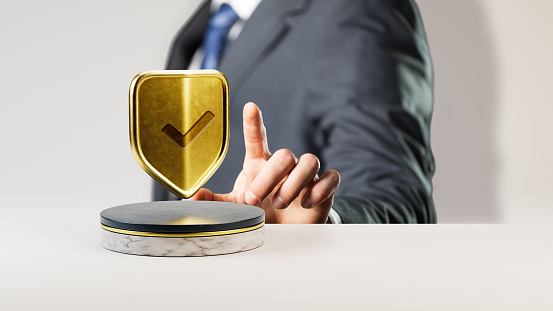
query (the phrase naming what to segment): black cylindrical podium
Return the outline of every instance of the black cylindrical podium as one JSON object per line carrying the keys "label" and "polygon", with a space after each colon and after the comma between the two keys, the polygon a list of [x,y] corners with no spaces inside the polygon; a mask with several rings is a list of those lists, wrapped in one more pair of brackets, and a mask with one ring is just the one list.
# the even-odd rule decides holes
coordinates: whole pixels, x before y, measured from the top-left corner
{"label": "black cylindrical podium", "polygon": [[216,255],[240,252],[250,250],[263,245],[264,241],[264,211],[258,207],[242,204],[222,202],[202,201],[164,201],[131,204],[113,207],[101,212],[101,223],[103,239],[102,246],[109,250],[128,254],[152,256],[201,256]]}

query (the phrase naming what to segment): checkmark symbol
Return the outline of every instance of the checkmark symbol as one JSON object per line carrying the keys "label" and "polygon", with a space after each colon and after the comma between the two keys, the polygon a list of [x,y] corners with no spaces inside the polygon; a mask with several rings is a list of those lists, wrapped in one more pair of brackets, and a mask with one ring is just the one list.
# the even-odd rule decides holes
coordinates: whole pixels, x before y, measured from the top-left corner
{"label": "checkmark symbol", "polygon": [[210,111],[206,111],[200,118],[183,136],[173,125],[169,124],[163,127],[162,131],[170,138],[182,148],[184,149],[205,129],[214,118],[214,114]]}

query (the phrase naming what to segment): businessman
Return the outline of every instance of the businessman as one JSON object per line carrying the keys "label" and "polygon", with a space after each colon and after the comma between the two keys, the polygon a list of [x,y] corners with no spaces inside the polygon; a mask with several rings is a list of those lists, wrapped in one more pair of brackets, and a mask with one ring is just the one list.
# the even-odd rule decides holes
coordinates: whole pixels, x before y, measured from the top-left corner
{"label": "businessman", "polygon": [[[429,50],[419,12],[414,1],[344,0],[340,1],[308,0],[265,0],[248,7],[234,4],[234,25],[226,31],[226,44],[215,66],[228,77],[230,88],[230,142],[227,157],[212,179],[192,199],[225,200],[258,205],[266,211],[267,222],[288,223],[390,223],[436,223],[431,184],[434,168],[429,135],[433,103],[433,76]],[[227,7],[207,1],[203,3],[173,42],[167,69],[188,69],[204,53],[201,68],[208,62],[212,49],[206,48],[215,36],[211,31],[222,20],[217,16],[232,15]],[[165,191],[157,186],[155,199],[164,199]]]}

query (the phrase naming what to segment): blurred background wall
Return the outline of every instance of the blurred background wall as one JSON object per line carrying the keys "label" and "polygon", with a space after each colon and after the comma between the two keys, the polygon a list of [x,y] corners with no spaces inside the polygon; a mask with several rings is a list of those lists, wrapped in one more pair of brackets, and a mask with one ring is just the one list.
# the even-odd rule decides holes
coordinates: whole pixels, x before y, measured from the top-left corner
{"label": "blurred background wall", "polygon": [[[130,1],[35,1],[2,1],[0,36],[0,91],[1,101],[0,124],[0,162],[2,166],[0,184],[0,212],[37,205],[47,208],[85,208],[100,211],[110,206],[150,200],[150,179],[133,160],[128,143],[128,86],[134,75],[146,69],[163,69],[172,37],[195,9],[200,1],[184,0]],[[436,83],[432,141],[437,163],[437,172],[434,180],[436,204],[440,223],[514,223],[542,221],[553,217],[553,119],[552,80],[553,64],[553,21],[550,17],[553,2],[546,0],[517,1],[513,0],[418,0],[425,23],[435,65]]]}

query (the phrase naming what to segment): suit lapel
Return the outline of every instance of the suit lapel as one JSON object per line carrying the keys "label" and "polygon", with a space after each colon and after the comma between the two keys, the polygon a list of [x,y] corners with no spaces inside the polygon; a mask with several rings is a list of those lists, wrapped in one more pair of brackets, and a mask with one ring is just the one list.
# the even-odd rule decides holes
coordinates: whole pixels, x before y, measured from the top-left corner
{"label": "suit lapel", "polygon": [[255,69],[279,43],[286,34],[289,26],[286,22],[286,18],[304,12],[309,0],[263,0],[249,19],[241,33],[235,42],[231,45],[222,58],[218,69],[225,74],[229,82],[231,90],[231,104],[234,98],[233,94],[237,94],[247,79]]}
{"label": "suit lapel", "polygon": [[210,0],[205,0],[199,7],[182,29],[178,33],[173,42],[167,63],[166,68],[170,70],[179,70],[188,69],[189,64],[196,50],[202,43],[205,32],[207,28],[210,16]]}

